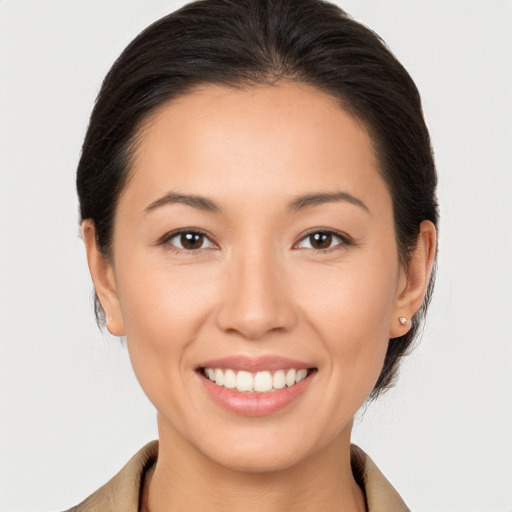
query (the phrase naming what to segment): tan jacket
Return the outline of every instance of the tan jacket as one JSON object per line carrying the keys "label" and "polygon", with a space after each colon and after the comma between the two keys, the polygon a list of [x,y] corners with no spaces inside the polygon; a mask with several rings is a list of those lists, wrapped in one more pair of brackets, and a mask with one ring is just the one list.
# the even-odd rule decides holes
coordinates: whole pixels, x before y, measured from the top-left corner
{"label": "tan jacket", "polygon": [[[108,482],[83,502],[66,512],[139,512],[142,486],[145,472],[156,460],[158,453],[158,441],[152,441],[134,455],[122,470]],[[396,491],[365,452],[353,444],[351,448],[353,470],[358,483],[363,483],[369,512],[410,512]]]}

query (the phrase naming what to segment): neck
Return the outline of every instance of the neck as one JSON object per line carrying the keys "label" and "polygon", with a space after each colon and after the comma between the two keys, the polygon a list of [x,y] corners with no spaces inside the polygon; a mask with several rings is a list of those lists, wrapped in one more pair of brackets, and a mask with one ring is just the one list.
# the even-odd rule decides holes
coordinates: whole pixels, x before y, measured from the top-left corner
{"label": "neck", "polygon": [[142,503],[142,512],[161,512],[173,510],[186,510],[190,512],[227,512],[243,510],[249,512],[323,511],[365,512],[363,493],[353,478],[350,461],[350,427],[331,443],[313,455],[288,468],[275,471],[249,472],[235,470],[219,465],[198,452],[174,431],[168,431],[160,426],[159,453],[157,463],[146,475]]}

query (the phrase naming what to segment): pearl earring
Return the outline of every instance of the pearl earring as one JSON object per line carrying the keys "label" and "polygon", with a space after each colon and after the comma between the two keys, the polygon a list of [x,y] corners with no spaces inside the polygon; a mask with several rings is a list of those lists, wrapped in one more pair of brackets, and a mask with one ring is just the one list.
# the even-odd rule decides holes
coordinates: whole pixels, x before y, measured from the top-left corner
{"label": "pearl earring", "polygon": [[408,321],[409,320],[405,317],[401,317],[403,316],[399,317],[399,321],[401,325],[406,325]]}

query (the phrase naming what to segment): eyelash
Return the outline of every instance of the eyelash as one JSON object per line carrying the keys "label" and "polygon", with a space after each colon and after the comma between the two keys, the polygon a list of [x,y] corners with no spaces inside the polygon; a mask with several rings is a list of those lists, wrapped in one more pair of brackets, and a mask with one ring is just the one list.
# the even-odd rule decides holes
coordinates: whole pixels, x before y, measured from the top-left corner
{"label": "eyelash", "polygon": [[[190,249],[180,248],[170,243],[171,240],[182,235],[195,235],[202,236],[210,242],[211,246],[218,247],[211,239],[209,234],[204,231],[197,229],[182,229],[168,233],[160,239],[159,245],[165,245],[167,249],[173,252],[182,254],[185,253],[191,254],[200,252],[206,250],[211,249],[211,247],[196,249]],[[331,229],[316,228],[303,235],[294,246],[313,236],[318,234],[331,236],[339,241],[333,246],[323,249],[317,249],[312,247],[300,249],[309,249],[316,253],[329,253],[342,247],[347,247],[355,244],[353,240],[345,234]]]}

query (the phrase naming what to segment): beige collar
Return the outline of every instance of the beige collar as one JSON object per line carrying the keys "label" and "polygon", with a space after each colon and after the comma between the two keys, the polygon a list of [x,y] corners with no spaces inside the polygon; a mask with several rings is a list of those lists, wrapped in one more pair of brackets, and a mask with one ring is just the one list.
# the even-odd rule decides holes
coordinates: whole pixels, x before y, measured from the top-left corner
{"label": "beige collar", "polygon": [[368,512],[411,512],[398,493],[390,483],[384,476],[376,465],[366,453],[362,449],[355,445],[351,445],[351,455],[353,468],[359,464],[360,466],[359,470],[362,474],[362,478],[368,507]]}
{"label": "beige collar", "polygon": [[[67,512],[139,512],[141,495],[145,471],[154,463],[158,455],[158,441],[152,441],[135,454],[119,473],[82,503]],[[362,471],[358,478],[363,481],[368,507],[368,512],[410,512],[397,492],[387,480],[366,453],[357,446],[351,445],[351,454],[353,461],[353,467],[355,471]]]}

